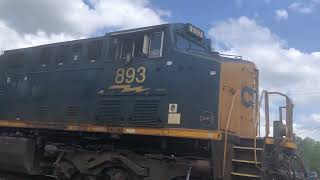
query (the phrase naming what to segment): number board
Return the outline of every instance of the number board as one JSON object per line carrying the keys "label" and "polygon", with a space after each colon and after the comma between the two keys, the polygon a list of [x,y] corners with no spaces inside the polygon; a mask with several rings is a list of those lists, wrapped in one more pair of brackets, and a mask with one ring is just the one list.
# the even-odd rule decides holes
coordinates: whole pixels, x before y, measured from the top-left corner
{"label": "number board", "polygon": [[197,27],[190,24],[188,24],[188,28],[187,29],[188,33],[189,33],[198,38],[202,40],[204,37],[204,32],[200,29]]}

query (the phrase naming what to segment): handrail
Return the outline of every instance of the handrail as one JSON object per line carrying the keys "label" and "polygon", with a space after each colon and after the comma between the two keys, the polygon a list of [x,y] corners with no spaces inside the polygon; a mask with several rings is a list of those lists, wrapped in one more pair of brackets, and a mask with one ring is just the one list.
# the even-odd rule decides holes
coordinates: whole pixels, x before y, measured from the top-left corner
{"label": "handrail", "polygon": [[[277,95],[285,97],[286,101],[286,106],[284,107],[279,107],[282,108],[286,108],[286,130],[287,128],[286,134],[286,138],[290,139],[288,140],[293,140],[293,104],[291,98],[284,94],[279,92],[272,92],[264,91],[265,93],[265,118],[266,124],[265,122],[266,135],[264,136],[268,137],[270,132],[269,112],[269,95]],[[282,111],[281,113],[280,120],[282,119]]]}
{"label": "handrail", "polygon": [[269,117],[269,93],[267,91],[263,91],[265,92],[265,137],[269,137],[270,130]]}
{"label": "handrail", "polygon": [[284,109],[288,108],[284,106],[280,106],[279,109],[279,122],[280,120],[282,123],[283,118],[282,116],[283,110]]}

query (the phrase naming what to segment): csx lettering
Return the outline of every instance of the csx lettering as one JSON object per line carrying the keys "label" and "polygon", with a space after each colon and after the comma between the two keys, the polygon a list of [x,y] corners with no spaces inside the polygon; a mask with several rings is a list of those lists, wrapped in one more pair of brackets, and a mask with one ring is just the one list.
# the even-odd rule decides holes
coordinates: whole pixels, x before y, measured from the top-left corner
{"label": "csx lettering", "polygon": [[114,79],[116,84],[120,84],[124,83],[124,82],[129,84],[135,82],[139,83],[143,83],[145,81],[146,77],[146,68],[144,67],[139,67],[136,69],[132,67],[130,67],[126,69],[122,68],[118,68],[116,71],[116,74],[115,79]]}

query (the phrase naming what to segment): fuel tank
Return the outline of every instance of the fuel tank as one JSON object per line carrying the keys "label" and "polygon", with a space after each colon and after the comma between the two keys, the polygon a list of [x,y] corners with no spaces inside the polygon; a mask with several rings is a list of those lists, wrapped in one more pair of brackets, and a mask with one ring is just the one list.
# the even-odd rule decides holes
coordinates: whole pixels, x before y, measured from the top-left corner
{"label": "fuel tank", "polygon": [[35,172],[35,146],[35,140],[30,138],[14,137],[0,137],[0,169],[3,170],[8,171],[12,171],[22,173],[34,174]]}

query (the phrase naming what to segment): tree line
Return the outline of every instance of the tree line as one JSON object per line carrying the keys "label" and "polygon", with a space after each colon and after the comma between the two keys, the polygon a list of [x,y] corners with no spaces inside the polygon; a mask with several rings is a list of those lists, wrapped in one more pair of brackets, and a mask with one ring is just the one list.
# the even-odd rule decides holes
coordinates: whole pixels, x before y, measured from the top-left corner
{"label": "tree line", "polygon": [[320,142],[308,137],[303,139],[299,137],[297,137],[296,140],[296,142],[298,146],[298,152],[302,157],[304,161],[305,167],[306,165],[307,170],[312,171],[316,171],[318,174],[319,176],[320,172]]}

